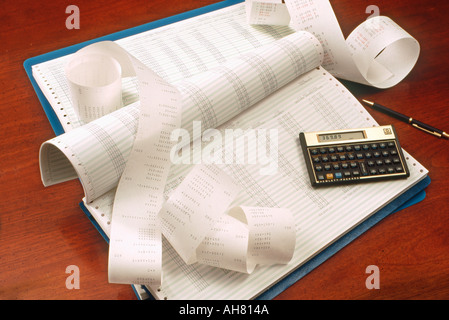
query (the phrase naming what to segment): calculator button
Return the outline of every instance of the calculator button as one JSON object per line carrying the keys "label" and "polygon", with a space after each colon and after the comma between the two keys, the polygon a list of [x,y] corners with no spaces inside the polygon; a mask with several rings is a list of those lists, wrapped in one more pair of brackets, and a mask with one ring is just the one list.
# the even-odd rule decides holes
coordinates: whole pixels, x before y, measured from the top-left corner
{"label": "calculator button", "polygon": [[360,176],[360,172],[358,170],[354,170],[352,173],[354,177],[356,177]]}
{"label": "calculator button", "polygon": [[332,162],[336,162],[338,159],[336,155],[332,155],[330,158]]}
{"label": "calculator button", "polygon": [[313,160],[314,163],[320,163],[321,159],[320,161],[320,157],[314,157]]}
{"label": "calculator button", "polygon": [[352,146],[346,146],[346,151],[348,152],[352,152],[353,150]]}
{"label": "calculator button", "polygon": [[388,157],[389,156],[389,152],[387,151],[382,151],[382,156],[384,157]]}
{"label": "calculator button", "polygon": [[361,162],[359,163],[361,174],[364,176],[368,175],[368,173],[365,163]]}
{"label": "calculator button", "polygon": [[350,160],[354,160],[355,158],[354,154],[351,153],[347,155],[347,158]]}
{"label": "calculator button", "polygon": [[341,161],[345,161],[346,159],[346,155],[343,154],[339,156],[340,160]]}
{"label": "calculator button", "polygon": [[394,169],[395,168],[390,167],[388,168],[387,169],[388,173],[390,173],[390,174],[395,172]]}
{"label": "calculator button", "polygon": [[342,177],[342,173],[340,172],[335,172],[334,177],[337,179],[341,179]]}
{"label": "calculator button", "polygon": [[344,152],[344,148],[340,146],[341,147],[337,147],[337,151],[340,152]]}
{"label": "calculator button", "polygon": [[355,162],[351,162],[350,165],[351,168],[357,168],[357,163]]}
{"label": "calculator button", "polygon": [[326,171],[330,171],[331,169],[331,165],[328,164],[324,166],[324,170]]}
{"label": "calculator button", "polygon": [[396,166],[396,168],[395,168],[397,172],[402,172],[403,170],[402,166]]}
{"label": "calculator button", "polygon": [[347,171],[346,170],[343,174],[345,178],[347,178],[351,177],[351,172]]}
{"label": "calculator button", "polygon": [[369,159],[372,158],[372,153],[368,152],[366,153],[365,154],[365,158]]}
{"label": "calculator button", "polygon": [[381,153],[376,151],[376,152],[373,153],[373,155],[376,159],[377,158],[381,156]]}
{"label": "calculator button", "polygon": [[376,175],[377,174],[377,170],[375,169],[370,169],[370,174],[372,175]]}
{"label": "calculator button", "polygon": [[329,160],[330,159],[326,156],[324,156],[321,158],[322,162],[328,162]]}
{"label": "calculator button", "polygon": [[329,154],[330,153],[335,153],[335,148],[331,147],[328,149]]}
{"label": "calculator button", "polygon": [[369,145],[365,144],[363,145],[362,146],[363,150],[369,150],[370,146],[369,148]]}
{"label": "calculator button", "polygon": [[321,154],[326,154],[327,153],[327,149],[325,148],[320,148],[320,150],[319,150]]}
{"label": "calculator button", "polygon": [[386,173],[386,169],[385,168],[381,168],[378,170],[379,174],[385,174]]}
{"label": "calculator button", "polygon": [[317,176],[317,180],[321,181],[324,180],[325,180],[325,178],[323,174],[318,174]]}
{"label": "calculator button", "polygon": [[340,164],[338,163],[334,163],[333,165],[333,169],[336,170],[340,170]]}
{"label": "calculator button", "polygon": [[349,164],[347,163],[342,163],[341,166],[343,169],[348,169],[349,168]]}
{"label": "calculator button", "polygon": [[391,165],[392,163],[393,162],[389,159],[387,159],[383,162],[387,165]]}
{"label": "calculator button", "polygon": [[387,146],[387,144],[385,143],[380,143],[379,146],[381,149],[385,149]]}
{"label": "calculator button", "polygon": [[381,160],[376,160],[376,164],[379,166],[383,165],[383,161]]}
{"label": "calculator button", "polygon": [[333,180],[334,179],[334,175],[332,173],[328,173],[327,175],[326,173],[326,179],[329,180]]}
{"label": "calculator button", "polygon": [[394,142],[388,142],[387,146],[390,148],[394,147],[395,146]]}
{"label": "calculator button", "polygon": [[355,145],[354,148],[355,151],[360,151],[361,150],[361,146],[359,145]]}
{"label": "calculator button", "polygon": [[310,151],[312,155],[318,155],[319,152],[318,149],[311,149]]}
{"label": "calculator button", "polygon": [[391,150],[390,153],[392,156],[395,156],[399,153],[395,150]]}
{"label": "calculator button", "polygon": [[377,144],[373,144],[372,143],[371,148],[374,150],[378,149],[378,145]]}
{"label": "calculator button", "polygon": [[375,162],[371,160],[367,162],[367,164],[370,168],[371,167],[375,165]]}
{"label": "calculator button", "polygon": [[316,165],[315,168],[316,171],[322,171],[323,169],[324,168],[320,165]]}
{"label": "calculator button", "polygon": [[357,153],[356,155],[357,159],[363,159],[364,158],[364,154],[362,153]]}

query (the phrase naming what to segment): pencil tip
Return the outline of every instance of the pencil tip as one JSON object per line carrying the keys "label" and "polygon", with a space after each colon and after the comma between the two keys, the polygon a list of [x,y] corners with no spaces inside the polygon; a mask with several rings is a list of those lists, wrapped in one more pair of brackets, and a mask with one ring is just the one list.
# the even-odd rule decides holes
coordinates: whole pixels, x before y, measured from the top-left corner
{"label": "pencil tip", "polygon": [[372,106],[374,103],[370,101],[363,99],[362,100],[362,101]]}

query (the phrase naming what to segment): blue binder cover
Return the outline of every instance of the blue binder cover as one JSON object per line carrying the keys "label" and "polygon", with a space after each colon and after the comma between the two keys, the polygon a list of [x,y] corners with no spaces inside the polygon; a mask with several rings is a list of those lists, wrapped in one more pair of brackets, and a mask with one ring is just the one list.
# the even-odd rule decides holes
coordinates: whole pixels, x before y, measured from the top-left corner
{"label": "blue binder cover", "polygon": [[[425,199],[425,188],[430,184],[430,177],[424,179],[407,192],[376,213],[314,257],[269,289],[257,297],[257,299],[264,300],[272,299],[291,285],[306,275],[341,249],[384,218],[392,213],[396,212]],[[83,47],[91,43],[108,40],[113,41],[139,33],[203,14],[243,2],[243,0],[226,0],[221,2],[142,25],[64,48],[38,56],[30,58],[24,61],[24,67],[27,74],[51,125],[56,135],[64,133],[63,128],[58,119],[51,106],[33,77],[31,66],[76,52]],[[106,241],[109,242],[108,238],[82,202],[79,205]]]}

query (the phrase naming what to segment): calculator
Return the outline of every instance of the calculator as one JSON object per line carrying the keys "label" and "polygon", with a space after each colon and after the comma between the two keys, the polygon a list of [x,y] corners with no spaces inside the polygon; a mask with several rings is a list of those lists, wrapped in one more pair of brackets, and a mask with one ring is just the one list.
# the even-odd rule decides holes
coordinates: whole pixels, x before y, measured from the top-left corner
{"label": "calculator", "polygon": [[387,126],[314,132],[300,132],[299,137],[309,175],[312,186],[316,187],[329,185],[392,179],[407,178],[410,174],[393,124]]}

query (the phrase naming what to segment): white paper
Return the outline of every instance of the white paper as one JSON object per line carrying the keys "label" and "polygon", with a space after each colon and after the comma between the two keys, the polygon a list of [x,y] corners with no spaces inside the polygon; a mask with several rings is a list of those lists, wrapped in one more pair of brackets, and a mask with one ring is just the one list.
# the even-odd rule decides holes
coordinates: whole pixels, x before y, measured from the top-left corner
{"label": "white paper", "polygon": [[[174,141],[170,139],[171,133],[181,127],[181,117],[185,110],[194,110],[207,127],[213,127],[241,112],[299,76],[320,64],[322,55],[321,46],[313,36],[305,32],[298,32],[267,46],[241,56],[215,68],[179,83],[175,88],[121,48],[110,42],[95,43],[77,52],[69,63],[77,66],[76,59],[83,61],[95,55],[106,55],[109,51],[126,74],[120,76],[136,76],[139,84],[139,109],[137,130],[133,125],[124,125],[130,132],[136,130],[132,148],[120,150],[113,141],[114,131],[101,128],[123,115],[118,110],[43,145],[41,149],[41,159],[50,163],[61,161],[64,165],[59,177],[54,180],[49,164],[42,164],[43,180],[55,183],[64,180],[64,174],[72,176],[67,164],[71,163],[81,180],[85,189],[88,203],[105,193],[118,181],[112,212],[109,257],[109,281],[115,283],[143,284],[156,287],[162,283],[162,253],[161,218],[165,236],[187,264],[197,262],[196,251],[202,241],[210,231],[219,216],[236,196],[237,186],[227,181],[224,175],[214,177],[210,168],[208,174],[194,175],[185,181],[186,186],[174,192],[160,214],[166,182],[171,164],[171,158]],[[104,158],[102,153],[105,145],[109,153],[103,168],[114,166],[115,175],[97,175],[99,159],[93,154],[92,144],[100,144],[99,157]],[[249,251],[250,259],[246,272],[252,272],[257,262],[252,261],[253,257]],[[78,143],[86,147],[80,152],[75,150]],[[103,189],[88,187],[94,184],[105,185]],[[85,162],[79,160],[83,154],[90,158]],[[179,225],[183,213],[188,220]],[[188,132],[194,133],[192,128],[187,125]],[[96,168],[88,169],[93,162]],[[247,236],[247,240],[251,242],[253,237]],[[98,101],[95,97],[88,103]],[[291,258],[294,247],[289,250]],[[90,176],[86,171],[94,172]],[[201,258],[202,263],[208,259]],[[58,154],[54,158],[52,152]],[[262,263],[268,262],[261,258]]]}
{"label": "white paper", "polygon": [[184,261],[185,263],[190,264],[197,261],[196,254],[196,250],[216,221],[227,209],[238,193],[239,187],[229,177],[216,167],[199,165],[194,167],[192,171],[172,194],[159,213],[162,225],[163,234],[176,250]]}
{"label": "white paper", "polygon": [[388,88],[394,86],[404,79],[414,66],[417,61],[419,56],[420,48],[418,41],[411,36],[391,19],[383,16],[373,17],[357,27],[348,37],[346,41],[347,45],[360,72],[366,80],[367,84],[381,88]]}
{"label": "white paper", "polygon": [[170,85],[138,61],[133,61],[139,82],[140,96],[140,103],[139,123],[136,136],[131,153],[128,159],[116,191],[113,210],[109,256],[109,282],[119,283],[160,285],[162,280],[162,243],[160,223],[157,215],[163,203],[163,194],[170,166],[169,151],[174,143],[169,140],[168,132],[177,128],[181,125],[181,106],[180,95],[176,88]]}
{"label": "white paper", "polygon": [[[304,30],[312,33],[318,38],[324,49],[324,59],[323,66],[336,77],[380,88],[389,88],[400,82],[413,68],[418,58],[420,50],[419,42],[415,39],[388,17],[378,16],[363,22],[345,40],[334,12],[328,0],[285,0],[285,4],[291,20],[285,24],[291,25],[296,30]],[[264,2],[266,6],[272,6],[271,1],[257,1],[247,0],[247,14],[252,17],[251,24],[276,24],[269,21],[286,20],[283,13],[270,11],[270,20],[264,20],[265,12],[258,9]]]}
{"label": "white paper", "polygon": [[[122,152],[116,152],[110,161],[114,164],[119,156],[124,171],[116,176],[120,179],[116,190],[113,208],[109,253],[109,282],[120,283],[155,285],[161,285],[162,245],[162,239],[159,221],[157,215],[163,203],[163,194],[170,166],[169,151],[174,143],[170,141],[168,132],[181,126],[181,98],[179,91],[121,48],[112,42],[99,42],[84,48],[75,54],[69,64],[76,67],[78,59],[83,62],[99,54],[111,58],[120,66],[119,70],[124,70],[123,76],[136,76],[139,83],[140,103],[137,130],[130,154],[124,162]],[[86,105],[100,101],[99,96],[91,96]],[[97,94],[107,96],[114,93],[105,91]],[[99,128],[104,137],[103,142],[109,136]],[[121,82],[122,74],[115,74]],[[97,125],[89,123],[90,127]],[[120,88],[107,88],[116,89],[120,92]],[[88,194],[89,199],[94,195]],[[81,96],[85,92],[78,92]],[[96,84],[93,80],[92,85]]]}
{"label": "white paper", "polygon": [[290,20],[290,16],[285,3],[281,0],[271,0],[259,1],[256,0],[252,1],[246,1],[247,11],[247,20],[249,24],[257,24],[280,25],[288,25]]}
{"label": "white paper", "polygon": [[[210,70],[187,79],[177,82],[176,89],[180,91],[182,103],[182,128],[188,131],[188,144],[194,138],[193,125],[194,121],[201,121],[203,130],[214,128],[230,119],[293,80],[300,75],[320,65],[322,61],[322,48],[316,39],[307,32],[299,32],[287,36],[273,43],[246,53]],[[78,128],[43,143],[40,152],[41,172],[42,180],[46,186],[79,177],[83,186],[87,201],[90,202],[117,186],[130,152],[137,129],[139,101]],[[95,52],[111,51],[111,55],[117,59],[125,73],[122,77],[136,74],[130,67],[132,61],[120,47],[110,42],[88,46]],[[192,155],[191,161],[196,162]],[[86,53],[86,47],[81,52]],[[141,94],[141,99],[146,97]]]}
{"label": "white paper", "polygon": [[291,260],[295,246],[295,225],[291,211],[285,208],[255,207],[240,206],[232,209],[228,214],[247,224],[249,229],[248,250],[248,272],[252,272],[256,264],[268,265],[277,264],[286,264]]}
{"label": "white paper", "polygon": [[221,268],[247,273],[252,273],[257,265],[287,264],[291,260],[295,246],[295,231],[293,217],[291,211],[285,208],[255,207],[239,206],[231,208],[229,206],[240,191],[240,186],[216,166],[196,165],[172,194],[159,213],[161,219],[163,235],[171,244],[187,265],[196,262]]}
{"label": "white paper", "polygon": [[[378,125],[373,118],[345,88],[322,67],[317,67],[286,84],[248,109],[240,110],[237,116],[217,127],[220,131],[229,128],[277,128],[279,133],[277,173],[272,175],[261,175],[259,165],[233,165],[223,168],[224,172],[240,186],[242,191],[231,206],[244,205],[251,207],[288,208],[293,214],[296,243],[292,259],[288,264],[277,264],[256,268],[249,276],[246,272],[248,263],[245,259],[249,237],[247,224],[227,214],[219,217],[210,233],[206,235],[196,250],[197,263],[187,265],[168,242],[162,236],[163,284],[146,287],[156,299],[251,299],[293,271],[379,209],[425,176],[428,171],[405,152],[412,176],[406,180],[314,190],[310,185],[298,141],[298,132]],[[81,172],[85,176],[82,181],[93,197],[83,199],[85,205],[108,237],[111,231],[113,201],[118,180],[117,173],[129,155],[137,128],[140,102],[129,104],[138,99],[133,78],[124,78],[123,100],[127,106],[85,126],[72,112],[63,67],[69,56],[33,66],[33,74],[52,105],[65,130],[77,132],[72,135],[65,134],[44,143],[41,149],[41,167],[43,179],[47,185],[77,177]],[[163,77],[174,83],[220,64],[228,58],[272,42],[293,32],[290,28],[283,26],[252,26],[247,23],[244,3],[230,7],[116,41]],[[191,166],[172,164],[164,193],[164,199],[168,200],[191,170]],[[183,126],[201,118],[202,110],[192,108],[183,113]],[[290,68],[282,68],[278,72],[289,72]],[[303,57],[307,60],[314,59],[311,55]],[[217,261],[217,252],[224,257]],[[47,84],[51,84],[52,91],[48,91]],[[101,192],[94,192],[98,186]]]}
{"label": "white paper", "polygon": [[103,42],[102,45],[91,45],[88,49],[84,48],[75,53],[65,67],[65,73],[70,87],[72,104],[79,117],[86,123],[87,123],[117,110],[123,106],[121,91],[122,77],[126,77],[134,75],[134,71],[126,53],[117,46],[109,42]]}

